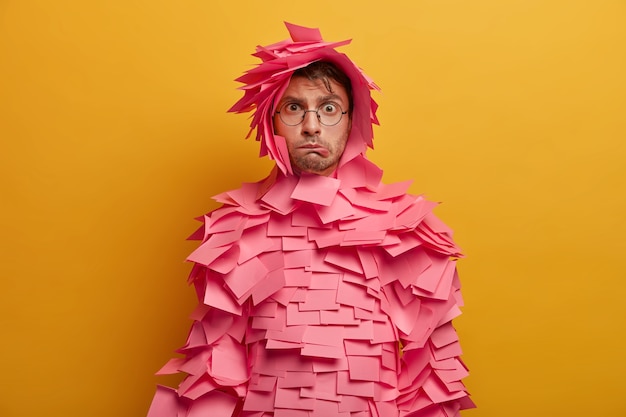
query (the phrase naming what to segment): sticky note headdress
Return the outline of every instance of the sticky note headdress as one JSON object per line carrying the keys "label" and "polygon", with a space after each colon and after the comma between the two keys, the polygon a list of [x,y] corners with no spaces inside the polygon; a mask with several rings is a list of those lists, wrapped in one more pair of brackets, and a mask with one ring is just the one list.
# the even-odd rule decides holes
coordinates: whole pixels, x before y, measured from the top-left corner
{"label": "sticky note headdress", "polygon": [[331,62],[347,75],[351,81],[353,98],[352,126],[347,145],[339,164],[341,166],[359,155],[363,155],[368,147],[372,147],[373,132],[372,123],[379,124],[376,115],[377,104],[371,97],[370,91],[379,88],[346,55],[335,50],[336,47],[349,44],[350,40],[335,42],[324,41],[319,30],[285,23],[292,39],[266,46],[257,46],[254,56],[260,58],[262,62],[236,80],[245,84],[239,88],[245,91],[244,96],[228,111],[239,113],[253,111],[250,134],[256,129],[256,140],[261,142],[261,156],[269,155],[285,175],[293,173],[289,158],[285,139],[274,133],[273,122],[273,114],[276,105],[286,89],[292,75],[297,69],[305,67],[315,61],[326,61]]}

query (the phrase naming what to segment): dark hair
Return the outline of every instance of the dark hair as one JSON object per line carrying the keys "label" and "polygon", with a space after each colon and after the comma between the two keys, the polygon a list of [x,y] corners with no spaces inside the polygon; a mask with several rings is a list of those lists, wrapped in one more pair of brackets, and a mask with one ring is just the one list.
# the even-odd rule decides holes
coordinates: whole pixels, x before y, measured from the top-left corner
{"label": "dark hair", "polygon": [[347,94],[349,102],[349,106],[348,113],[352,114],[353,103],[352,90],[350,78],[333,63],[325,61],[315,61],[307,66],[299,69],[293,73],[292,77],[303,77],[312,80],[321,80],[324,84],[327,90],[332,93],[332,87],[329,80],[333,80],[344,88]]}

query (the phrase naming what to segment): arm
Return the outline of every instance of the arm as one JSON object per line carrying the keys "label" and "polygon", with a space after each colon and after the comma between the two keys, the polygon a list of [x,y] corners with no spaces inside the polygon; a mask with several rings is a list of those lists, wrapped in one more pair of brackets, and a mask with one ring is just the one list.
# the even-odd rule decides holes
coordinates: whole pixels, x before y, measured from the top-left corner
{"label": "arm", "polygon": [[[398,400],[401,416],[424,417],[450,417],[458,415],[458,410],[474,407],[461,380],[469,373],[460,358],[461,350],[457,334],[452,324],[452,319],[460,314],[460,308],[463,304],[455,261],[447,254],[441,254],[420,245],[388,261],[405,265],[403,278],[390,282],[383,288],[388,304],[388,313],[397,332],[401,350],[401,368],[399,376],[399,384],[400,396]],[[407,271],[411,279],[406,278]]]}
{"label": "arm", "polygon": [[248,318],[247,308],[241,308],[239,312],[226,311],[205,303],[219,304],[218,300],[230,297],[223,286],[218,285],[220,277],[216,273],[196,264],[193,269],[190,277],[193,281],[199,298],[201,302],[192,315],[193,322],[186,344],[178,350],[185,358],[172,358],[157,374],[170,374],[183,372],[187,374],[176,390],[159,385],[147,417],[168,417],[191,416],[197,413],[221,417],[230,417],[241,404],[247,390],[248,374],[247,355],[245,346],[243,342]]}

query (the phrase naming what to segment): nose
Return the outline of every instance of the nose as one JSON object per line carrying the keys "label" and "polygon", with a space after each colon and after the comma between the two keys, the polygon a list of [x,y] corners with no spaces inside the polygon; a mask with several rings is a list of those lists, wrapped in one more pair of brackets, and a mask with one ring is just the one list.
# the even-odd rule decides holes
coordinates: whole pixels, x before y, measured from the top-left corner
{"label": "nose", "polygon": [[313,110],[309,110],[304,113],[304,118],[301,125],[303,135],[308,136],[318,135],[321,130],[321,124],[317,115],[317,112]]}

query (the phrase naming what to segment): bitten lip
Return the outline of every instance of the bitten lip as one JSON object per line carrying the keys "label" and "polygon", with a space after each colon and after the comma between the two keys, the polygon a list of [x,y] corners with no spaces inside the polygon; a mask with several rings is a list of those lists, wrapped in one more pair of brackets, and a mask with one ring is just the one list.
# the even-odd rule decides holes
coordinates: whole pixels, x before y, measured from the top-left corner
{"label": "bitten lip", "polygon": [[327,148],[321,145],[317,144],[304,144],[306,145],[299,146],[298,149],[303,149],[301,150],[317,153],[324,157],[329,156],[330,153]]}

